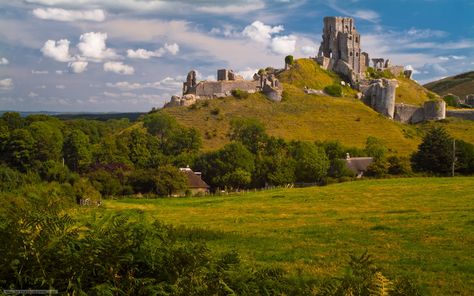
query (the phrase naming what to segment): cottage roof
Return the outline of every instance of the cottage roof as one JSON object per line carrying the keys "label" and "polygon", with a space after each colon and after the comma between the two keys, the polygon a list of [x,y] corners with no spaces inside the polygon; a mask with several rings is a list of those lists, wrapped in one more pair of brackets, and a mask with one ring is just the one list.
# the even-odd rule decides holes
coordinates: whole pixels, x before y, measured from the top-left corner
{"label": "cottage roof", "polygon": [[352,157],[354,158],[349,158],[345,159],[347,167],[352,171],[357,174],[360,172],[364,172],[366,171],[368,166],[373,162],[373,158],[371,157]]}
{"label": "cottage roof", "polygon": [[188,188],[206,188],[206,189],[210,187],[207,183],[203,181],[200,175],[198,175],[189,168],[184,168],[186,169],[180,169],[181,171],[182,172],[187,176]]}

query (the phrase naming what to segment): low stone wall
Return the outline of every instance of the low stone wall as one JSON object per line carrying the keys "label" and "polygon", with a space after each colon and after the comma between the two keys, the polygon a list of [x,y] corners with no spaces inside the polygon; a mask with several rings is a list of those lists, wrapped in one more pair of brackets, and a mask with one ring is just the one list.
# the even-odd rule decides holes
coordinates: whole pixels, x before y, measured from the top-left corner
{"label": "low stone wall", "polygon": [[447,113],[447,117],[453,117],[460,118],[466,120],[474,120],[474,109],[472,110],[449,110],[445,113]]}
{"label": "low stone wall", "polygon": [[424,121],[424,111],[423,107],[403,104],[396,104],[395,109],[394,120],[404,123],[418,123]]}
{"label": "low stone wall", "polygon": [[202,97],[214,97],[215,94],[224,94],[229,92],[235,89],[239,89],[251,92],[255,92],[259,84],[259,81],[211,81],[207,82],[201,82],[196,85],[195,90],[195,95]]}
{"label": "low stone wall", "polygon": [[444,101],[438,100],[424,102],[424,106],[418,106],[403,104],[395,104],[394,120],[404,123],[409,123],[413,124],[425,121],[432,120],[440,120],[446,118],[446,105]]}

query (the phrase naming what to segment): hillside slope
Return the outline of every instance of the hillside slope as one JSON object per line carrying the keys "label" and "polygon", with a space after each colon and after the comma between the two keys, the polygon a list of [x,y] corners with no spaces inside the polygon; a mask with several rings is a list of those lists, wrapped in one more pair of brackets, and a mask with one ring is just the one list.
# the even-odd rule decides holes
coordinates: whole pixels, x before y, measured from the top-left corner
{"label": "hillside slope", "polygon": [[[171,107],[162,110],[177,118],[184,126],[195,127],[203,134],[204,150],[212,150],[220,148],[229,141],[228,136],[230,121],[234,118],[256,118],[264,124],[269,134],[289,140],[304,140],[308,141],[323,140],[337,140],[348,146],[363,147],[368,136],[373,136],[384,140],[388,148],[395,153],[407,155],[414,151],[421,140],[426,125],[407,125],[392,121],[384,117],[354,98],[355,91],[348,87],[344,88],[344,93],[347,97],[339,98],[304,94],[303,86],[319,89],[340,81],[339,77],[331,72],[323,70],[314,61],[307,59],[297,60],[297,65],[290,70],[279,75],[284,87],[283,101],[279,103],[271,102],[260,94],[252,94],[246,99],[238,99],[231,97],[200,102],[190,107]],[[397,101],[409,104],[420,104],[428,99],[428,91],[414,82],[407,79],[400,79],[400,86],[397,90]],[[448,130],[455,129],[458,137],[474,143],[474,136],[465,136],[474,126],[468,124],[464,126],[464,121],[456,121],[443,124]]]}
{"label": "hillside slope", "polygon": [[424,87],[442,96],[450,93],[454,94],[462,98],[469,94],[474,94],[474,71],[470,71],[472,72],[468,72],[454,76],[449,77],[436,81],[425,84]]}

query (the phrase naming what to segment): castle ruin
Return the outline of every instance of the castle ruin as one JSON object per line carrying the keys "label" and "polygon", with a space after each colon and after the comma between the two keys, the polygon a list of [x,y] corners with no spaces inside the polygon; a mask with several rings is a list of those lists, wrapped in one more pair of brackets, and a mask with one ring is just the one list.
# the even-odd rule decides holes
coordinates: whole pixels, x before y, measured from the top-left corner
{"label": "castle ruin", "polygon": [[249,93],[261,92],[273,101],[281,101],[282,91],[282,87],[279,81],[273,73],[268,74],[264,73],[259,74],[255,73],[252,80],[245,80],[242,76],[235,74],[233,70],[223,69],[217,70],[217,81],[203,81],[197,82],[197,74],[195,70],[189,72],[185,82],[183,82],[182,96],[172,96],[171,101],[166,103],[164,107],[181,106],[189,106],[195,103],[199,100],[227,97],[232,95],[232,91],[237,90],[247,91]]}
{"label": "castle ruin", "polygon": [[369,64],[369,55],[365,52],[361,52],[361,37],[355,28],[354,19],[347,17],[325,17],[322,40],[316,60],[323,68],[334,71],[347,79],[354,84],[362,78]]}

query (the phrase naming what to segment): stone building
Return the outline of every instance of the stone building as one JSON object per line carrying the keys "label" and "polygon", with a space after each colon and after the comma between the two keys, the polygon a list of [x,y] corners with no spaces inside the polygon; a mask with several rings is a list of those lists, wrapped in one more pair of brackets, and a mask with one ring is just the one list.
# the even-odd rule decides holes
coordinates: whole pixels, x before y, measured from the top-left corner
{"label": "stone building", "polygon": [[209,193],[209,189],[210,187],[201,177],[201,173],[199,172],[194,172],[189,166],[185,168],[180,168],[181,172],[186,175],[187,181],[187,190],[189,190],[190,191],[192,195],[204,195]]}
{"label": "stone building", "polygon": [[242,76],[236,75],[232,70],[220,69],[217,72],[218,81],[202,81],[198,83],[196,81],[196,72],[193,70],[188,73],[186,82],[183,83],[183,96],[188,95],[194,95],[202,99],[205,98],[214,98],[218,97],[229,96],[232,90],[239,89],[252,93],[256,92],[260,82],[256,80],[244,80]]}
{"label": "stone building", "polygon": [[355,28],[354,19],[347,17],[325,17],[322,40],[316,60],[323,68],[333,71],[347,78],[352,83],[358,82],[362,77],[368,65],[369,54],[361,51],[361,37]]}

